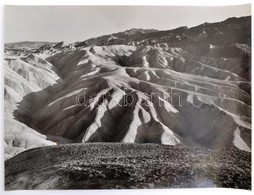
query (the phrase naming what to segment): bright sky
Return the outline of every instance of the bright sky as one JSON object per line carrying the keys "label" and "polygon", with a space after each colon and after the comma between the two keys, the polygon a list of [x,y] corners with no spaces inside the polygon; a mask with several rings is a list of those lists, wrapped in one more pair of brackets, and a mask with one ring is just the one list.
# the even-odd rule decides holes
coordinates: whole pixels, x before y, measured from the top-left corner
{"label": "bright sky", "polygon": [[144,28],[164,30],[168,30],[182,26],[186,26],[190,27],[198,25],[205,22],[215,22],[222,21],[230,17],[238,17],[251,15],[251,5],[244,5],[240,6],[220,7],[193,7],[187,6],[183,7],[169,6],[5,6],[5,42],[28,41],[64,41],[68,43],[76,41],[79,41],[98,36],[114,33],[134,28]]}

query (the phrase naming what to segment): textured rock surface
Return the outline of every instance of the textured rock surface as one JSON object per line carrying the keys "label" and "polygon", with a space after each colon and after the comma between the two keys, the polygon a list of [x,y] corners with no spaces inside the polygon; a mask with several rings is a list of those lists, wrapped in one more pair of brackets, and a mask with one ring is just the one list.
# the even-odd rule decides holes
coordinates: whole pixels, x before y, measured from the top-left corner
{"label": "textured rock surface", "polygon": [[6,190],[19,189],[98,189],[147,188],[195,188],[204,187],[224,187],[246,189],[251,189],[251,167],[249,163],[251,157],[250,153],[233,149],[184,148],[155,144],[132,144],[91,143],[87,144],[70,144],[32,149],[16,156],[5,162],[5,184]]}

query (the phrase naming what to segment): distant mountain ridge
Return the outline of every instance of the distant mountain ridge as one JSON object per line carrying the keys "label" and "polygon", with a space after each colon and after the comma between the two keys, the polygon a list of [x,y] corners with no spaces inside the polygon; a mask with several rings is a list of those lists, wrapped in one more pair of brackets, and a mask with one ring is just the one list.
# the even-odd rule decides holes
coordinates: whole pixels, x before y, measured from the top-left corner
{"label": "distant mountain ridge", "polygon": [[[164,44],[170,47],[179,47],[189,52],[196,53],[203,56],[220,57],[237,57],[242,54],[250,55],[251,45],[251,16],[237,18],[235,17],[229,18],[221,22],[211,23],[204,23],[194,27],[189,28],[185,26],[169,30],[144,29],[136,28],[130,29],[125,31],[97,37],[69,44],[77,48],[81,47],[94,46],[119,45],[119,44],[137,46],[144,46],[148,45],[153,46],[160,46]],[[5,48],[26,48],[37,49],[42,46],[48,49],[58,42],[41,42],[23,41],[25,42],[6,43]],[[43,46],[47,45],[47,47]]]}
{"label": "distant mountain ridge", "polygon": [[56,43],[56,42],[39,41],[22,41],[20,42],[16,42],[6,43],[4,44],[5,48],[19,49],[26,48],[33,49],[37,49],[42,46],[45,45],[52,45]]}
{"label": "distant mountain ridge", "polygon": [[121,44],[130,45],[140,46],[149,45],[155,45],[161,43],[166,43],[170,46],[175,46],[186,47],[190,44],[200,44],[201,40],[203,45],[206,44],[211,44],[215,46],[227,46],[233,43],[245,44],[250,46],[251,42],[251,16],[245,16],[247,17],[234,18],[230,18],[224,21],[215,23],[204,23],[195,27],[190,28],[186,27],[180,27],[175,29],[162,31],[156,30],[134,29],[129,30],[122,32],[101,36],[83,41],[74,43],[76,47],[87,46],[91,46],[95,45],[100,46]]}

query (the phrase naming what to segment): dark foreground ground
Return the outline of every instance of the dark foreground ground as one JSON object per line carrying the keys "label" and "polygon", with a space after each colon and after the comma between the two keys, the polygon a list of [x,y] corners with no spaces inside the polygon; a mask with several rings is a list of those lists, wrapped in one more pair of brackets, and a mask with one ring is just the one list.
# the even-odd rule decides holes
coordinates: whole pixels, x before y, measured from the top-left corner
{"label": "dark foreground ground", "polygon": [[114,189],[129,188],[185,188],[208,187],[221,187],[247,189],[251,189],[251,154],[246,152],[235,149],[180,148],[170,146],[154,144],[129,144],[111,143],[109,144],[101,143],[95,144],[71,144],[33,149],[22,153],[12,158],[5,162],[5,184],[6,190],[23,189],[105,189],[110,188]]}

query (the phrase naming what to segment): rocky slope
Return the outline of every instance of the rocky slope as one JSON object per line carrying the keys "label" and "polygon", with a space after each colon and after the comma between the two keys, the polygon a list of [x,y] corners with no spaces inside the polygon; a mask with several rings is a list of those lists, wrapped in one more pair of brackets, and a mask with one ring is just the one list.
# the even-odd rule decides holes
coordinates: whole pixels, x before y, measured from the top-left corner
{"label": "rocky slope", "polygon": [[190,147],[236,148],[250,152],[251,142],[251,113],[250,46],[251,39],[250,28],[250,16],[241,18],[231,18],[219,23],[210,24],[206,23],[192,28],[185,27],[167,31],[133,29],[128,31],[100,37],[68,45],[58,43],[41,47],[29,53],[16,55],[7,51],[5,59],[5,133],[6,159],[21,151],[35,147],[49,145],[69,143],[102,142],[147,143],[159,143],[171,145]]}
{"label": "rocky slope", "polygon": [[18,155],[6,162],[6,172],[5,184],[6,190],[23,189],[37,189],[41,190],[50,189],[119,189],[162,188],[187,188],[224,187],[240,189],[251,189],[251,165],[248,163],[251,159],[251,153],[241,151],[234,149],[218,149],[196,148],[185,148],[154,144],[126,144],[116,143],[112,144],[108,143],[90,143],[88,144],[71,144],[49,147],[37,148]]}

